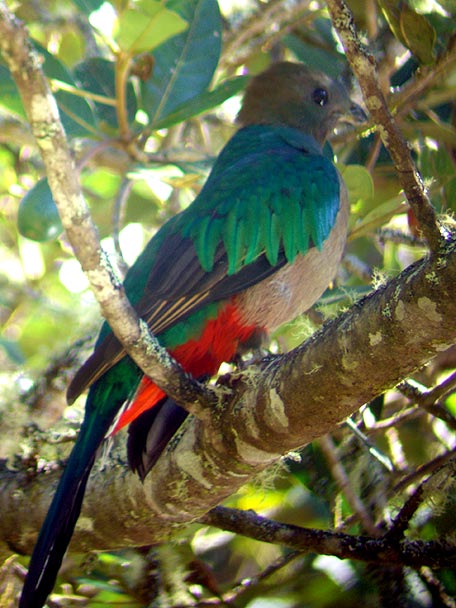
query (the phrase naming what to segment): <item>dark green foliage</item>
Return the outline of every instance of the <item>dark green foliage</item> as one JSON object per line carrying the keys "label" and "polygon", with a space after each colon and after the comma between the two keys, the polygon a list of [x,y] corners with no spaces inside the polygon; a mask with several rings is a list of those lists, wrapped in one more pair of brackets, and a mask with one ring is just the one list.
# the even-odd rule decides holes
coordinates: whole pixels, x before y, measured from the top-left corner
{"label": "dark green foliage", "polygon": [[24,236],[30,239],[41,242],[56,238],[62,233],[63,229],[58,211],[48,184],[47,178],[41,178],[25,196],[20,203],[18,211],[18,230]]}

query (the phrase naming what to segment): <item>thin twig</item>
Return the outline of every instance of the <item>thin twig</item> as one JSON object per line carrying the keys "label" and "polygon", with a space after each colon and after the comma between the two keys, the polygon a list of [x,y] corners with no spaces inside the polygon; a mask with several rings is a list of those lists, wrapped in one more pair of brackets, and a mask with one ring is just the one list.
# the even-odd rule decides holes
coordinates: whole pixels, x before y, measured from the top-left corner
{"label": "thin twig", "polygon": [[448,464],[453,461],[456,463],[456,450],[451,450],[442,454],[418,467],[411,473],[403,478],[394,486],[393,491],[398,492],[417,482],[424,477],[439,469],[444,465]]}
{"label": "thin twig", "polygon": [[379,242],[385,244],[383,243],[389,242],[397,244],[402,244],[412,246],[424,247],[426,242],[422,239],[411,234],[398,230],[387,228],[383,228],[378,231],[377,236]]}
{"label": "thin twig", "polygon": [[63,81],[56,79],[51,79],[50,82],[52,87],[58,90],[65,91],[71,93],[71,94],[84,99],[89,99],[95,102],[106,105],[114,107],[116,106],[116,100],[105,96],[81,89],[75,86],[69,84]]}
{"label": "thin twig", "polygon": [[131,134],[128,119],[127,96],[127,86],[128,76],[132,61],[131,56],[125,53],[119,52],[116,57],[115,70],[116,109],[117,118],[121,139],[125,141],[129,141]]}
{"label": "thin twig", "polygon": [[251,511],[244,511],[218,506],[207,513],[200,522],[252,538],[259,541],[287,546],[290,549],[336,556],[342,559],[351,559],[388,565],[408,565],[416,568],[426,565],[433,567],[445,566],[456,567],[456,552],[453,544],[442,542],[411,541],[391,542],[387,537],[375,538],[368,536],[357,536],[307,528],[281,523],[262,517]]}
{"label": "thin twig", "polygon": [[254,47],[262,46],[267,38],[268,46],[271,42],[271,24],[274,24],[274,37],[283,35],[283,30],[291,25],[295,26],[298,20],[304,18],[304,13],[309,10],[309,0],[304,0],[291,5],[287,0],[273,0],[266,5],[262,6],[245,20],[236,30],[233,34],[225,37],[224,53],[219,67],[231,71],[238,66],[245,63],[246,55],[239,56],[239,49],[249,45],[249,51],[247,56],[252,53]]}
{"label": "thin twig", "polygon": [[417,219],[432,252],[438,251],[442,242],[442,235],[439,228],[435,211],[428,197],[424,185],[413,161],[410,150],[388,107],[377,78],[375,59],[361,43],[352,14],[344,0],[328,0],[327,3],[333,25],[340,37],[352,69],[359,82],[366,105],[378,129],[384,145],[393,160],[398,176],[406,197]]}
{"label": "thin twig", "polygon": [[289,564],[294,560],[304,554],[300,551],[291,551],[279,557],[257,574],[244,579],[234,585],[232,589],[225,593],[220,597],[209,598],[200,600],[190,606],[176,606],[173,608],[202,608],[218,606],[232,606],[234,601],[253,588]]}
{"label": "thin twig", "polygon": [[456,419],[446,407],[440,401],[440,399],[456,388],[456,372],[451,376],[431,390],[426,389],[413,380],[406,380],[400,383],[397,387],[402,393],[433,416],[443,420],[452,430],[456,430]]}
{"label": "thin twig", "polygon": [[378,536],[379,532],[361,500],[353,490],[346,473],[336,453],[336,448],[332,439],[329,435],[319,438],[319,444],[330,468],[332,474],[336,482],[346,499],[357,516],[363,527],[366,531],[374,536]]}
{"label": "thin twig", "polygon": [[352,418],[348,418],[345,422],[347,425],[364,446],[365,446],[371,455],[375,458],[384,466],[387,471],[392,472],[395,468],[393,464],[386,454],[382,453],[378,448],[370,443],[369,439],[358,427]]}
{"label": "thin twig", "polygon": [[456,608],[456,603],[455,599],[450,597],[446,591],[443,585],[436,575],[432,572],[431,568],[426,567],[421,568],[419,573],[421,578],[425,584],[431,595],[433,606],[439,606],[442,608]]}
{"label": "thin twig", "polygon": [[456,36],[453,36],[450,40],[446,50],[432,66],[421,68],[418,74],[397,93],[392,96],[392,110],[398,114],[402,114],[408,111],[414,100],[423,98],[424,93],[429,89],[446,74],[449,73],[449,68],[456,60]]}
{"label": "thin twig", "polygon": [[119,236],[122,222],[122,216],[125,209],[125,205],[131,191],[133,184],[132,180],[125,176],[121,184],[114,203],[112,217],[113,231],[112,235],[117,259],[117,263],[121,272],[125,274],[128,269],[128,265],[125,261],[120,244]]}
{"label": "thin twig", "polygon": [[384,538],[388,538],[397,542],[403,538],[407,529],[409,526],[410,521],[422,503],[424,486],[427,480],[424,480],[407,499],[392,523]]}

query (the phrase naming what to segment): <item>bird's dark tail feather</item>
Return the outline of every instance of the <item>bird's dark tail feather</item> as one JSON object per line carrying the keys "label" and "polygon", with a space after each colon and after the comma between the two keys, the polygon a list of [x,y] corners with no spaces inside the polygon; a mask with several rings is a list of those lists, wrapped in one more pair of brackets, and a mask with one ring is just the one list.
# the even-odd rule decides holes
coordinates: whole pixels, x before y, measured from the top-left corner
{"label": "bird's dark tail feather", "polygon": [[87,483],[95,458],[98,447],[102,442],[110,426],[109,420],[105,420],[103,425],[99,421],[93,421],[90,417],[82,425],[79,435],[62,476],[41,530],[30,561],[29,567],[18,608],[41,608],[52,590],[65,553],[70,541],[80,513]]}
{"label": "bird's dark tail feather", "polygon": [[130,424],[128,431],[128,458],[131,469],[143,480],[154,465],[175,433],[179,428],[188,415],[187,411],[180,407],[170,398],[166,398],[144,412]]}
{"label": "bird's dark tail feather", "polygon": [[65,553],[73,533],[81,508],[87,482],[94,460],[93,456],[78,477],[75,476],[69,467],[72,464],[70,460],[64,473],[42,528],[31,558],[28,572],[19,604],[19,608],[41,608],[52,590]]}

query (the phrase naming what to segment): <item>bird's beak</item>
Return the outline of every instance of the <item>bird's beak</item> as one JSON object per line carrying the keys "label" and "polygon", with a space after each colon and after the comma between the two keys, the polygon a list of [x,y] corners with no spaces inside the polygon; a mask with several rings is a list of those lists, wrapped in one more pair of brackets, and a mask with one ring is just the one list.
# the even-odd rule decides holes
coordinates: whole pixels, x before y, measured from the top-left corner
{"label": "bird's beak", "polygon": [[344,117],[346,122],[353,124],[359,124],[367,121],[367,115],[360,105],[353,102],[350,106],[349,111]]}

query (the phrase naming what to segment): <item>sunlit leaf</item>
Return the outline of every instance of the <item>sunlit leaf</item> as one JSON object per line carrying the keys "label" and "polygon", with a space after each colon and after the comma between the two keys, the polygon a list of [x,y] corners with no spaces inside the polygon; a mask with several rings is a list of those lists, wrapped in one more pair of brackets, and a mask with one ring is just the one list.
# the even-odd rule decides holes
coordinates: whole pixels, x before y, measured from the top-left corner
{"label": "sunlit leaf", "polygon": [[8,69],[4,66],[0,64],[0,106],[6,109],[16,115],[21,117],[25,117],[25,113],[19,93],[15,83]]}
{"label": "sunlit leaf", "polygon": [[[88,132],[96,129],[96,125],[93,112],[91,106],[84,98],[66,91],[59,90],[54,94],[59,108],[63,125],[68,135],[73,136],[87,136]],[[77,84],[70,71],[60,61],[41,46],[35,43],[38,52],[43,58],[43,70],[48,78],[58,80],[70,85],[77,89]]]}
{"label": "sunlit leaf", "polygon": [[85,49],[85,40],[82,34],[76,30],[72,30],[65,33],[60,43],[58,51],[58,57],[67,65],[72,66],[83,58]]}
{"label": "sunlit leaf", "polygon": [[42,345],[46,344],[47,348],[52,348],[52,346],[62,340],[62,322],[64,322],[64,339],[67,339],[71,332],[71,328],[65,326],[70,320],[68,315],[57,313],[55,309],[51,312],[48,308],[34,302],[30,307],[29,314],[24,322],[18,343],[19,347],[27,359],[32,358],[43,363],[42,354],[38,351],[42,350]]}
{"label": "sunlit leaf", "polygon": [[446,408],[450,411],[453,416],[456,416],[456,393],[454,393],[447,398],[446,399],[444,403],[445,403]]}
{"label": "sunlit leaf", "polygon": [[405,42],[401,31],[400,20],[401,13],[400,10],[400,4],[394,0],[379,0],[379,4],[385,18],[391,30],[395,36],[400,42]]}
{"label": "sunlit leaf", "polygon": [[393,33],[398,40],[413,53],[420,63],[429,64],[435,61],[434,47],[436,39],[436,31],[426,17],[415,11],[405,2],[395,2],[391,0],[378,0],[384,15]]}
{"label": "sunlit leaf", "polygon": [[436,34],[435,30],[424,15],[420,14],[413,10],[405,3],[401,6],[400,19],[400,27],[407,46],[419,61],[423,64],[430,64],[434,62],[435,58],[434,51],[434,47],[436,39]]}
{"label": "sunlit leaf", "polygon": [[58,211],[52,196],[46,177],[37,182],[33,188],[26,194],[19,205],[18,214],[18,228],[20,233],[29,239],[41,242],[57,238],[62,233],[63,229]]}
{"label": "sunlit leaf", "polygon": [[17,183],[18,177],[18,173],[15,169],[14,164],[15,160],[15,156],[13,152],[5,147],[0,148],[0,165],[1,169],[0,174],[0,192],[10,191],[8,190]]}
{"label": "sunlit leaf", "polygon": [[388,24],[395,37],[406,46],[401,29],[400,24],[400,11],[401,3],[399,3],[395,0],[378,0],[379,5]]}
{"label": "sunlit leaf", "polygon": [[221,85],[212,91],[208,92],[204,92],[178,107],[163,119],[150,126],[155,129],[166,128],[173,125],[205,112],[219,105],[237,93],[245,87],[248,77],[240,76],[226,81]]}
{"label": "sunlit leaf", "polygon": [[426,17],[412,9],[406,2],[397,2],[393,0],[379,0],[380,6],[394,36],[406,47],[410,50],[421,63],[426,64],[432,63],[435,59],[434,52],[434,47],[436,39],[436,32]]}
{"label": "sunlit leaf", "polygon": [[397,196],[377,206],[358,222],[356,224],[351,231],[349,238],[352,239],[357,238],[363,235],[371,234],[378,228],[386,223],[395,215],[408,210],[403,196]]}
{"label": "sunlit leaf", "polygon": [[144,109],[150,117],[150,123],[157,124],[172,112],[207,89],[218,63],[221,47],[221,17],[217,3],[212,0],[174,0],[166,5],[181,15],[189,24],[188,29],[159,46],[154,53],[155,64],[152,78],[141,84],[141,89]]}
{"label": "sunlit leaf", "polygon": [[132,55],[152,50],[170,38],[184,31],[188,26],[187,22],[177,13],[165,7],[162,2],[154,0],[148,0],[144,2],[137,2],[134,8],[126,10],[120,15],[115,40],[121,50]]}
{"label": "sunlit leaf", "polygon": [[[99,57],[95,57],[82,62],[76,66],[74,72],[79,82],[82,89],[102,96],[115,101],[116,94],[115,85],[115,68],[113,62]],[[93,103],[98,120],[112,127],[117,128],[118,124],[116,110],[114,106],[94,101]],[[130,81],[127,85],[127,104],[128,118],[131,123],[134,119],[137,108],[136,98],[133,85]]]}
{"label": "sunlit leaf", "polygon": [[359,200],[368,201],[372,200],[374,193],[374,184],[370,173],[363,165],[356,165],[347,165],[339,168],[348,191],[349,199],[352,203],[359,201]]}

